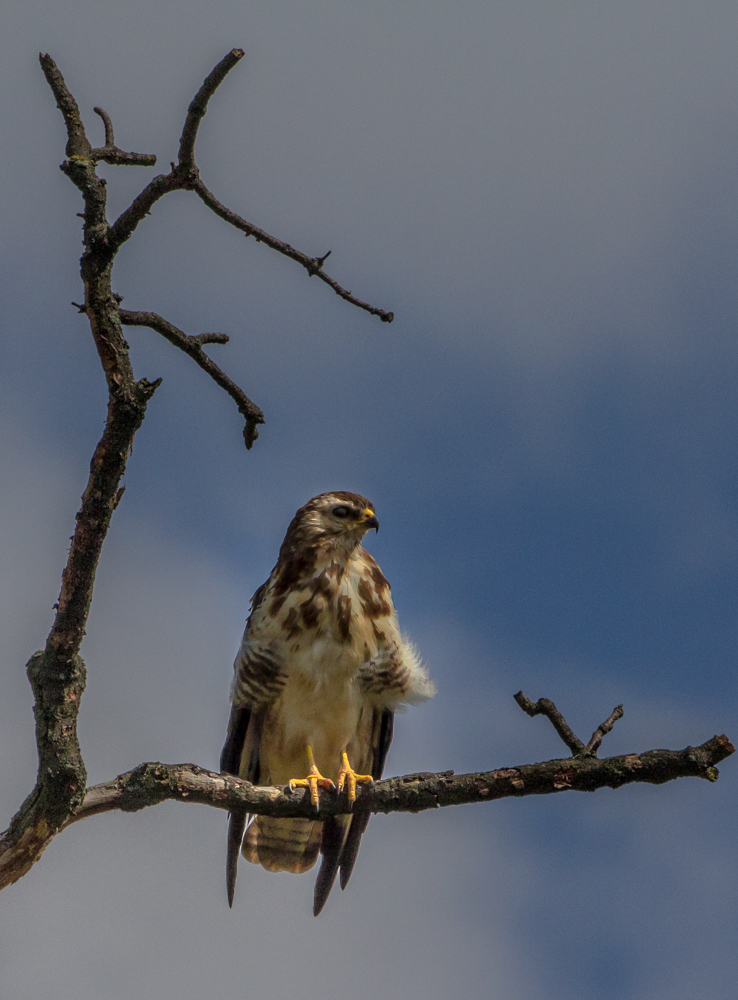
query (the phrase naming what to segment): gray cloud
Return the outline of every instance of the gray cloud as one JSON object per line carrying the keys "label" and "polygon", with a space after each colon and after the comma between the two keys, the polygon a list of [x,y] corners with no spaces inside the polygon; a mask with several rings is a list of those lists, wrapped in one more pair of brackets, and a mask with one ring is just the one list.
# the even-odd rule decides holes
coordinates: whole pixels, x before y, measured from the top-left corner
{"label": "gray cloud", "polygon": [[[79,727],[92,780],[101,780],[150,757],[215,765],[227,715],[230,666],[251,594],[272,566],[287,520],[308,495],[333,487],[358,489],[377,502],[383,529],[370,546],[391,579],[402,620],[440,683],[437,700],[400,718],[389,770],[473,769],[557,756],[561,746],[544,720],[523,717],[510,695],[552,696],[583,735],[624,700],[627,714],[607,741],[611,753],[700,741],[731,727],[735,714],[736,474],[736,5],[459,5],[211,3],[31,1],[7,4],[2,16],[3,139],[0,502],[2,696],[0,700],[0,803],[7,822],[35,778],[31,699],[22,664],[44,641],[90,453],[103,424],[104,385],[84,321],[67,302],[80,299],[78,195],[59,171],[64,130],[35,60],[39,48],[54,54],[79,100],[91,134],[102,137],[93,104],[112,113],[119,144],[171,159],[193,89],[227,48],[243,44],[248,54],[220,91],[203,124],[199,157],[206,180],[220,197],[259,225],[313,254],[333,249],[330,274],[398,316],[389,329],[358,314],[284,260],[225,228],[184,195],[158,205],[118,260],[115,283],[130,308],[155,308],[193,333],[219,328],[233,337],[215,356],[266,410],[268,424],[247,456],[234,407],[150,331],[128,331],[138,375],[165,376],[137,442],[100,570],[84,654],[91,672]],[[373,820],[349,891],[337,893],[319,922],[309,916],[312,881],[242,871],[236,911],[227,911],[223,883],[223,815],[173,804],[138,815],[98,817],[58,837],[36,868],[0,899],[0,960],[8,996],[200,998],[204,993],[340,995],[654,998],[733,997],[736,968],[727,929],[735,925],[735,809],[729,760],[717,786],[696,782]],[[121,209],[151,172],[105,168],[113,211]]]}

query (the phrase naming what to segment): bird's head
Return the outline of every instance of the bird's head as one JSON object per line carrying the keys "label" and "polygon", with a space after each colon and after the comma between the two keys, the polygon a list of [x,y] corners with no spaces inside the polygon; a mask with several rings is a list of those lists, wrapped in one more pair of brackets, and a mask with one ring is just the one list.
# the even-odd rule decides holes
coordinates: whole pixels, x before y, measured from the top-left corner
{"label": "bird's head", "polygon": [[348,549],[352,549],[358,544],[369,529],[373,528],[378,532],[379,524],[372,504],[365,497],[346,491],[336,491],[316,496],[298,510],[288,530],[285,542],[309,544],[324,542]]}

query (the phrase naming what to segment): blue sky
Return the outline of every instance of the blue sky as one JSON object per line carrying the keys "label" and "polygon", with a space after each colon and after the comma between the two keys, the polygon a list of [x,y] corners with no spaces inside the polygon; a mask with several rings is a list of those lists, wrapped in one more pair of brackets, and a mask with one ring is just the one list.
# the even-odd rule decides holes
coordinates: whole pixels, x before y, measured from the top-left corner
{"label": "blue sky", "polygon": [[[738,564],[738,244],[738,11],[733,3],[361,4],[11,1],[0,16],[3,122],[0,503],[0,824],[5,825],[33,783],[36,766],[26,660],[44,641],[91,452],[104,420],[105,386],[85,320],[67,303],[80,300],[78,194],[61,172],[64,126],[37,64],[38,50],[52,53],[78,100],[93,142],[103,142],[94,104],[111,113],[119,146],[157,154],[162,169],[175,154],[185,108],[205,74],[234,45],[247,51],[214,100],[199,134],[198,163],[214,194],[257,225],[315,256],[333,250],[326,269],[347,288],[397,315],[390,327],[352,309],[295,265],[227,228],[190,195],[161,201],[119,256],[113,281],[128,308],[156,310],[190,333],[222,330],[232,341],[209,352],[265,411],[267,423],[248,454],[233,403],[151,330],[128,330],[136,375],[164,379],[139,435],[103,557],[83,654],[90,673],[79,728],[91,782],[107,779],[146,759],[216,766],[227,719],[230,672],[251,593],[268,574],[293,511],[314,493],[343,487],[373,499],[383,528],[368,544],[391,581],[402,624],[421,650],[440,691],[435,700],[399,718],[387,771],[484,769],[557,757],[563,748],[544,720],[524,717],[511,696],[552,697],[584,738],[622,701],[626,715],[603,745],[605,754],[684,746],[723,731],[735,739]],[[274,876],[243,864],[234,911],[227,910],[223,874],[225,818],[214,810],[168,804],[135,816],[99,816],[59,836],[28,876],[0,897],[0,959],[7,996],[200,998],[206,992],[280,999],[293,989],[307,996],[503,997],[507,1000],[732,998],[736,976],[736,802],[732,759],[716,785],[695,781],[373,819],[348,892],[336,892],[319,921],[310,917],[312,877]],[[105,167],[112,216],[127,204],[152,171]]]}

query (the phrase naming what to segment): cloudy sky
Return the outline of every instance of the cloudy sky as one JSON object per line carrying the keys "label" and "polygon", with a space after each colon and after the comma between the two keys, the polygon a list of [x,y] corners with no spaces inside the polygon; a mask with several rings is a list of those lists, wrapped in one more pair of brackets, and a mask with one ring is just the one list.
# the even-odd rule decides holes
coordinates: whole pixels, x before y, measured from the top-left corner
{"label": "cloudy sky", "polygon": [[[475,3],[9,0],[0,15],[2,282],[0,437],[0,826],[5,826],[35,780],[32,701],[23,665],[44,643],[91,452],[104,424],[105,385],[85,320],[68,303],[79,300],[80,197],[58,168],[66,144],[62,121],[37,64],[39,50],[52,53],[78,101],[94,144],[103,143],[95,104],[112,114],[118,145],[172,160],[187,104],[211,67],[234,45],[247,54],[220,89],[201,128],[197,156],[206,184],[238,213],[314,256],[333,250],[326,270],[346,287],[397,316],[390,327],[350,307],[296,265],[228,228],[184,192],[162,201],[119,255],[113,284],[128,308],[156,310],[190,333],[226,331],[232,342],[209,351],[265,411],[267,424],[247,454],[236,408],[192,363],[147,329],[128,331],[137,376],[164,377],[139,436],[103,556],[83,654],[90,672],[79,727],[91,783],[150,759],[216,766],[227,719],[230,672],[251,594],[269,572],[291,514],[312,494],[343,487],[373,499],[383,528],[368,544],[390,579],[403,626],[421,649],[440,690],[434,702],[399,718],[387,771],[489,769],[559,756],[563,748],[544,719],[527,719],[512,701],[514,691],[553,698],[584,738],[622,701],[626,714],[602,748],[607,754],[682,747],[724,731],[735,739],[738,564],[738,16],[736,3]],[[332,997],[660,1000],[729,999],[738,976],[735,761],[728,760],[717,786],[696,780],[373,819],[349,890],[335,893],[319,920],[311,917],[312,877],[274,876],[243,863],[233,912],[224,899],[225,815],[212,809],[174,804],[86,821],[56,839],[30,874],[0,897],[0,963],[5,997],[67,1000]],[[154,172],[104,167],[113,217]]]}

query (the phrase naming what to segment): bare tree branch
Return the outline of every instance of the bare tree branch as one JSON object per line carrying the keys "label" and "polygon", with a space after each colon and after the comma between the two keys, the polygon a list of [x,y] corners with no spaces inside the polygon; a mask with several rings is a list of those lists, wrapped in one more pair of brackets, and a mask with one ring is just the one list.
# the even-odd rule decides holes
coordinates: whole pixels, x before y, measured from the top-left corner
{"label": "bare tree branch", "polygon": [[394,314],[371,305],[355,296],[323,271],[323,266],[331,251],[320,257],[311,257],[250,223],[218,201],[201,179],[194,158],[194,148],[200,122],[204,116],[210,99],[227,74],[245,54],[242,49],[233,49],[211,72],[190,104],[180,140],[178,164],[172,163],[171,173],[155,177],[111,226],[108,240],[112,254],[131,236],[137,226],[149,213],[156,202],[170,192],[180,190],[193,190],[213,212],[229,224],[303,266],[310,276],[316,275],[346,301],[386,322],[392,322]]}
{"label": "bare tree branch", "polygon": [[85,681],[85,666],[78,654],[90,608],[96,569],[113,511],[117,503],[119,487],[135,433],[142,424],[147,404],[158,384],[134,378],[118,316],[118,306],[110,288],[110,271],[97,265],[95,248],[100,228],[105,225],[105,186],[95,174],[90,149],[76,105],[51,57],[41,55],[41,64],[67,126],[67,173],[82,192],[85,203],[85,248],[81,269],[85,284],[87,313],[108,384],[109,397],[106,427],[93,455],[88,482],[77,517],[55,617],[44,651],[34,654],[26,668],[34,693],[39,768],[36,786],[0,839],[0,888],[22,877],[84,798],[86,773],[77,738],[76,721]]}
{"label": "bare tree branch", "polygon": [[101,117],[103,121],[105,132],[105,147],[114,147],[115,145],[113,128],[111,119],[105,110],[100,107],[94,107],[93,111]]}
{"label": "bare tree branch", "polygon": [[156,313],[124,310],[120,309],[121,322],[126,325],[148,327],[156,331],[188,355],[222,388],[231,396],[245,420],[244,437],[247,449],[251,448],[258,435],[257,425],[264,423],[264,415],[260,408],[249,399],[245,394],[202,350],[203,345],[209,343],[223,344],[229,342],[226,334],[208,333],[190,337]]}
{"label": "bare tree branch", "polygon": [[577,738],[551,700],[543,698],[534,704],[520,690],[514,697],[519,706],[531,717],[541,714],[545,715],[550,721],[563,741],[575,756],[582,754],[586,751],[585,745]]}
{"label": "bare tree branch", "polygon": [[614,723],[620,719],[624,714],[622,705],[618,705],[607,719],[594,731],[586,748],[586,752],[595,756],[604,737],[612,730]]}
{"label": "bare tree branch", "polygon": [[[605,787],[618,788],[633,782],[660,784],[683,777],[700,777],[715,782],[719,776],[715,765],[736,751],[726,736],[715,736],[700,746],[677,751],[657,750],[602,759],[587,755],[457,776],[452,772],[410,774],[380,781],[369,787],[363,786],[353,809],[372,813],[417,812],[446,806],[487,802],[502,798],[547,794],[569,790],[592,791]],[[118,810],[131,812],[169,800],[198,803],[229,811],[240,809],[256,814],[286,818],[314,818],[315,812],[308,793],[301,789],[291,793],[288,787],[258,787],[233,776],[211,772],[191,764],[169,765],[148,762],[106,783],[88,789],[83,803],[67,825],[100,813]],[[322,790],[320,800],[320,814],[325,818],[350,812],[346,797]]]}
{"label": "bare tree branch", "polygon": [[211,210],[222,219],[245,233],[247,237],[254,236],[257,242],[262,242],[278,252],[301,264],[307,271],[310,277],[317,276],[334,290],[342,298],[361,309],[379,317],[382,322],[391,323],[394,318],[394,313],[381,310],[357,298],[323,271],[323,264],[330,254],[330,250],[323,257],[313,258],[251,224],[221,204],[199,178],[192,184],[192,189]]}
{"label": "bare tree branch", "polygon": [[514,697],[519,706],[531,717],[542,714],[549,718],[557,732],[574,756],[596,755],[604,737],[611,731],[614,725],[624,714],[622,705],[618,705],[607,719],[595,730],[586,746],[573,732],[555,705],[551,700],[542,698],[535,704],[520,691]]}
{"label": "bare tree branch", "polygon": [[179,155],[179,166],[186,170],[194,167],[194,149],[200,122],[206,113],[208,102],[231,69],[236,65],[245,54],[243,50],[233,48],[216,66],[206,78],[190,104],[180,140]]}
{"label": "bare tree branch", "polygon": [[92,110],[102,118],[105,129],[105,146],[91,150],[91,159],[96,160],[101,160],[110,164],[123,165],[154,166],[156,162],[156,156],[152,154],[143,154],[123,151],[115,145],[112,122],[109,115],[101,107],[96,107]]}
{"label": "bare tree branch", "polygon": [[68,139],[65,151],[69,158],[76,156],[89,157],[92,148],[86,136],[85,129],[80,117],[78,105],[66,86],[65,82],[54,61],[48,54],[40,53],[39,58],[43,72],[57,102],[57,106],[63,115],[67,131]]}

